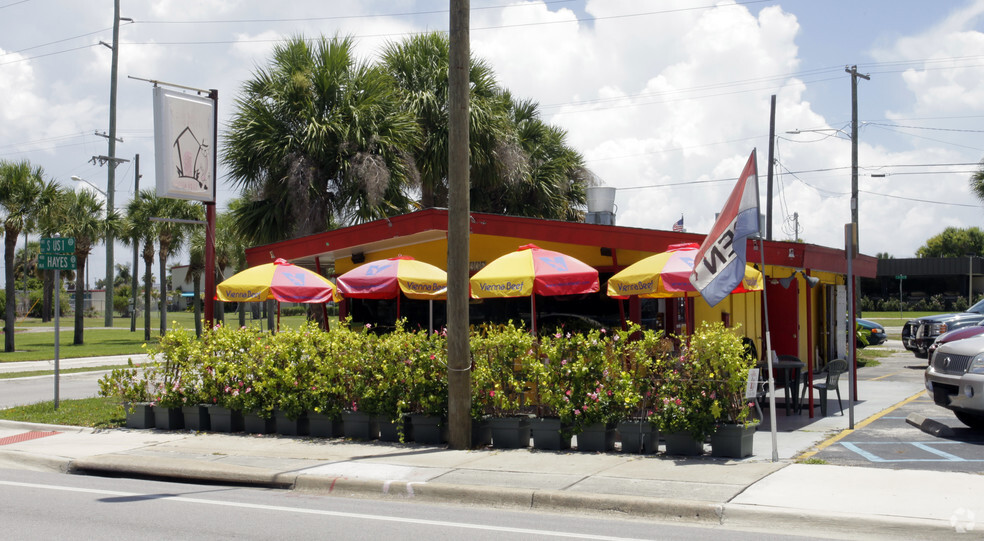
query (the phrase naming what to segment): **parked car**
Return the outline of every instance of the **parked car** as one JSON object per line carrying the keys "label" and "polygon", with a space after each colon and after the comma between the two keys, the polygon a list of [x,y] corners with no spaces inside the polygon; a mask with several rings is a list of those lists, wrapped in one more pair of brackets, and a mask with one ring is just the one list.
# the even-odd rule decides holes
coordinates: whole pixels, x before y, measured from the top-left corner
{"label": "parked car", "polygon": [[942,345],[946,343],[973,337],[984,334],[984,320],[980,320],[976,325],[946,332],[935,339],[928,351],[927,364],[931,361],[934,352]]}
{"label": "parked car", "polygon": [[984,301],[980,301],[964,312],[958,313],[943,314],[914,319],[907,322],[902,329],[902,341],[905,349],[912,351],[918,358],[928,358],[929,348],[937,337],[947,332],[975,325],[984,317]]}
{"label": "parked car", "polygon": [[869,320],[858,318],[856,320],[859,333],[863,335],[867,342],[866,344],[859,338],[857,341],[857,347],[862,348],[869,345],[879,345],[883,343],[888,339],[883,326],[879,324]]}
{"label": "parked car", "polygon": [[945,343],[936,349],[925,372],[925,385],[929,394],[937,405],[950,409],[963,424],[975,429],[984,430],[984,334],[976,337]]}

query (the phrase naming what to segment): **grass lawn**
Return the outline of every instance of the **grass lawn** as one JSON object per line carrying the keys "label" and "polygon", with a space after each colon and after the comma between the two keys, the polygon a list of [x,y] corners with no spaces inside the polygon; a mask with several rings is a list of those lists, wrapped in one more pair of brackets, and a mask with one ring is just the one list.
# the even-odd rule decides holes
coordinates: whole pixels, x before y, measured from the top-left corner
{"label": "grass lawn", "polygon": [[15,421],[101,428],[111,428],[123,426],[125,422],[125,413],[121,405],[114,400],[101,397],[75,400],[60,400],[59,409],[55,410],[52,401],[0,410],[0,419]]}
{"label": "grass lawn", "polygon": [[[59,359],[114,355],[128,355],[144,353],[159,340],[160,332],[159,318],[154,314],[151,323],[151,338],[149,342],[144,340],[145,332],[143,320],[139,321],[135,332],[130,332],[130,320],[126,318],[116,318],[113,328],[105,328],[103,317],[85,318],[84,345],[74,345],[74,317],[61,318],[59,328]],[[15,352],[0,353],[0,362],[43,360],[54,360],[54,322],[43,323],[37,318],[18,319],[15,328]],[[194,333],[193,314],[188,312],[168,313],[168,329],[180,328]],[[305,316],[288,316],[281,318],[281,329],[297,327],[305,323]],[[226,324],[238,326],[238,316],[234,313],[226,314]],[[247,317],[247,326],[265,328],[265,320],[252,321]]]}

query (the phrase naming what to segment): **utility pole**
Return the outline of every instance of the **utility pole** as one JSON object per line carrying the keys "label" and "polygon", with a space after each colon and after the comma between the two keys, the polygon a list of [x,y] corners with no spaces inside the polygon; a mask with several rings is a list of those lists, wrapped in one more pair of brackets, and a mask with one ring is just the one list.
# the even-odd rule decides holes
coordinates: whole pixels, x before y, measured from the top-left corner
{"label": "utility pole", "polygon": [[[120,11],[120,0],[114,0],[113,42],[112,47],[110,99],[110,112],[108,142],[108,150],[109,166],[107,170],[107,220],[109,220],[114,211],[116,152],[116,113],[119,39]],[[114,244],[115,240],[112,231],[106,230],[106,270],[104,323],[106,327],[113,327],[114,267],[115,263],[114,254]],[[133,19],[124,19],[129,21]]]}
{"label": "utility pole", "polygon": [[[135,332],[136,328],[138,297],[138,286],[139,282],[138,273],[138,263],[139,239],[130,239],[133,243],[133,265],[131,274],[132,292],[132,297],[131,320],[130,331]],[[139,158],[139,154],[135,155],[134,194],[134,200],[139,199],[140,163]]]}
{"label": "utility pole", "polygon": [[857,93],[858,77],[870,80],[868,75],[858,73],[856,65],[845,68],[846,72],[851,74],[852,92],[852,131],[851,135],[852,149],[852,175],[851,208],[852,217],[850,233],[853,237],[848,244],[851,246],[848,263],[848,300],[850,304],[850,318],[848,322],[849,332],[850,369],[851,375],[849,379],[851,396],[850,401],[850,428],[854,429],[854,416],[853,405],[857,397],[856,360],[855,320],[858,306],[856,293],[859,289],[860,279],[852,276],[851,265],[853,258],[860,252],[859,243],[858,204],[858,104]]}
{"label": "utility pole", "polygon": [[770,122],[770,130],[768,156],[767,183],[767,201],[766,240],[772,240],[773,187],[773,168],[774,154],[775,132],[776,95],[771,95]]}
{"label": "utility pole", "polygon": [[470,0],[450,0],[449,109],[449,155],[448,290],[447,298],[449,447],[453,449],[468,449],[471,445],[471,373],[470,368],[468,283],[469,273],[469,219],[470,215],[469,138]]}
{"label": "utility pole", "polygon": [[[858,77],[869,81],[871,76],[864,74],[858,74],[856,65],[844,69],[846,72],[851,74],[852,94],[852,129],[851,133],[852,149],[852,176],[851,199],[851,222],[855,225],[854,230],[854,234],[859,236],[858,227],[858,98],[857,94],[858,82]],[[855,248],[859,244],[858,239],[855,239]]]}

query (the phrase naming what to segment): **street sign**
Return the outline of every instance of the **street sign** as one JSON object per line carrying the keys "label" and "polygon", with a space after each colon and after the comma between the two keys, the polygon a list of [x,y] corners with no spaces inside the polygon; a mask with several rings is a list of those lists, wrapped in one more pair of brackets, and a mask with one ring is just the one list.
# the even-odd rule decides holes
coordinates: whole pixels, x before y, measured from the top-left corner
{"label": "street sign", "polygon": [[905,275],[896,275],[895,278],[901,280],[903,280],[907,278],[907,276]]}
{"label": "street sign", "polygon": [[54,238],[41,238],[40,243],[40,252],[43,254],[70,254],[75,252],[75,237],[56,237]]}
{"label": "street sign", "polygon": [[73,270],[77,269],[77,257],[73,254],[58,254],[40,253],[38,263],[39,268],[45,270]]}

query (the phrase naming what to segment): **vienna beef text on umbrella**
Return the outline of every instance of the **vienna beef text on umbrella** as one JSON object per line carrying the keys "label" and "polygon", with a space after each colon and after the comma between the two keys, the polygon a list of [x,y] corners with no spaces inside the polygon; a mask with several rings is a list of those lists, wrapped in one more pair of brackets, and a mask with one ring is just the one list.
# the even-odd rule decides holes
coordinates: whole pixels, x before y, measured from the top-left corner
{"label": "vienna beef text on umbrella", "polygon": [[531,331],[536,333],[536,318],[535,295],[553,296],[590,293],[599,291],[599,282],[597,270],[576,258],[550,250],[542,249],[533,244],[521,246],[517,251],[506,254],[492,261],[474,275],[470,280],[471,297],[476,298],[507,298],[531,296]]}
{"label": "vienna beef text on umbrella", "polygon": [[[623,298],[635,295],[646,298],[690,297],[699,295],[698,289],[691,284],[690,279],[699,245],[695,243],[669,245],[667,251],[647,257],[627,267],[609,279],[607,292],[610,297]],[[746,264],[744,277],[730,293],[743,293],[753,291],[761,291],[763,287],[762,273]]]}
{"label": "vienna beef text on umbrella", "polygon": [[397,319],[400,319],[400,301],[401,293],[409,298],[430,300],[446,298],[447,275],[445,271],[431,264],[416,260],[409,256],[401,256],[364,264],[345,273],[337,278],[336,300],[340,297],[372,299],[397,299]]}
{"label": "vienna beef text on umbrella", "polygon": [[218,284],[216,297],[223,302],[253,302],[274,299],[281,302],[310,303],[323,303],[332,300],[334,286],[329,280],[309,270],[292,264],[278,257],[274,262],[249,268]]}

